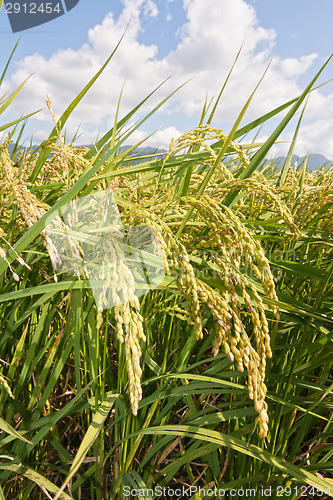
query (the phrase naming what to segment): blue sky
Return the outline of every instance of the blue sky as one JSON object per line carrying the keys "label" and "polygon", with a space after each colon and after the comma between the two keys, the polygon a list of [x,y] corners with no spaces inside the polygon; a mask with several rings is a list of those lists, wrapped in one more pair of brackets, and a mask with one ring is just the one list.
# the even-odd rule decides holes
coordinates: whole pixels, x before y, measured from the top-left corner
{"label": "blue sky", "polygon": [[[228,131],[273,56],[273,61],[245,118],[245,122],[253,119],[299,94],[333,51],[331,23],[333,18],[333,4],[331,0],[204,0],[82,0],[69,13],[51,22],[19,34],[12,34],[4,8],[0,13],[0,68],[4,67],[11,50],[20,36],[20,42],[3,87],[14,89],[30,74],[34,73],[5,117],[6,121],[28,112],[45,107],[45,97],[50,96],[54,112],[59,115],[99,68],[116,45],[128,22],[129,26],[119,50],[108,68],[95,86],[83,100],[67,127],[67,138],[71,138],[79,126],[82,134],[78,142],[89,143],[112,126],[116,104],[123,84],[126,79],[121,112],[126,113],[168,76],[173,75],[152,100],[146,111],[187,80],[192,79],[171,101],[136,133],[133,139],[138,140],[157,130],[147,144],[166,148],[171,138],[197,125],[206,94],[210,97],[217,94],[243,41],[243,50],[216,115],[214,125]],[[333,81],[311,95],[296,151],[302,155],[308,151],[321,153],[333,160]],[[52,118],[45,109],[27,126],[26,139],[32,132],[36,141],[44,139],[52,128]],[[295,120],[281,138],[286,142],[275,147],[273,153],[285,153],[296,124]],[[321,76],[320,83],[333,78],[333,61]],[[259,133],[262,140],[268,136],[278,122],[274,121]]]}

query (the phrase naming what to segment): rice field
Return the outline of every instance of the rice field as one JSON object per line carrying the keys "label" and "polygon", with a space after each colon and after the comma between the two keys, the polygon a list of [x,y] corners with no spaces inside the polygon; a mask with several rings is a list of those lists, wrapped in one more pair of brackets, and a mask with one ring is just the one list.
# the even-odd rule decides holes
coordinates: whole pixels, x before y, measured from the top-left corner
{"label": "rice field", "polygon": [[[290,165],[294,143],[282,170],[262,163],[278,137],[306,101],[328,61],[300,96],[241,128],[252,94],[228,134],[214,126],[214,113],[224,92],[209,106],[205,102],[200,120],[190,131],[172,141],[168,153],[150,159],[130,156],[140,144],[127,149],[132,133],[148,119],[151,112],[128,130],[127,125],[146,99],[124,118],[115,117],[113,128],[90,148],[65,143],[63,131],[68,118],[112,57],[57,120],[50,101],[46,100],[55,126],[50,135],[36,150],[19,148],[25,116],[10,124],[0,124],[4,134],[0,146],[0,218],[1,414],[0,499],[94,499],[245,498],[330,498],[333,494],[332,388],[333,276],[333,167],[307,173],[306,164]],[[247,134],[283,111],[284,117],[265,143],[245,143]],[[0,100],[0,114],[6,110],[21,88]],[[164,104],[165,98],[152,112]]]}

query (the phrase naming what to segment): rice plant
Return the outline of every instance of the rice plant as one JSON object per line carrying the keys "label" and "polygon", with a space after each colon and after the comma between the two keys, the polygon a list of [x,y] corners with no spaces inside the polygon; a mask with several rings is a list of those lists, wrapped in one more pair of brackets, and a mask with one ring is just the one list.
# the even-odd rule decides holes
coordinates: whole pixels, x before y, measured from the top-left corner
{"label": "rice plant", "polygon": [[[0,226],[1,416],[0,498],[122,499],[127,498],[202,498],[214,490],[216,498],[264,497],[329,498],[332,493],[332,354],[333,266],[332,239],[333,169],[310,173],[287,162],[282,172],[261,163],[276,140],[305,101],[329,59],[301,95],[245,126],[239,127],[253,94],[242,109],[229,134],[211,125],[222,91],[211,109],[206,104],[196,127],[171,142],[169,152],[153,159],[132,157],[138,143],[123,151],[122,146],[131,142],[131,134],[168,99],[164,99],[129,131],[125,127],[151,94],[121,120],[116,113],[113,127],[91,149],[64,143],[63,129],[70,114],[112,58],[114,54],[57,120],[47,99],[54,127],[48,139],[34,149],[20,150],[20,120],[0,127],[9,131],[0,144],[1,196]],[[164,274],[163,281],[138,281],[131,253],[125,260],[125,239],[146,245],[148,236],[154,236],[149,243],[159,248]],[[287,114],[264,144],[244,143],[243,136],[285,109]],[[7,109],[22,87],[0,101],[0,111]],[[86,221],[92,212],[97,223],[93,235]],[[83,246],[95,252],[87,268]],[[117,210],[110,219],[111,195]]]}

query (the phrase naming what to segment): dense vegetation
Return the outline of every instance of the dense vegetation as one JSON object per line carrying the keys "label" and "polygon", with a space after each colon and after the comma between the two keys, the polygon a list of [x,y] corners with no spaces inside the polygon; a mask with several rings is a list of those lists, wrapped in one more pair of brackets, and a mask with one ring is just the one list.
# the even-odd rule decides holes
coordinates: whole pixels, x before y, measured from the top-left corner
{"label": "dense vegetation", "polygon": [[[301,95],[244,127],[239,126],[251,99],[246,103],[228,136],[211,124],[222,94],[209,107],[206,102],[198,126],[171,143],[167,155],[135,163],[129,156],[132,151],[121,146],[130,143],[133,130],[143,124],[149,114],[128,131],[125,126],[145,101],[121,120],[116,116],[113,128],[91,148],[78,148],[64,142],[62,132],[69,115],[103,70],[105,65],[62,115],[50,135],[36,150],[17,153],[22,131],[16,123],[1,125],[0,130],[10,130],[0,144],[1,195],[0,302],[1,416],[0,499],[53,498],[73,499],[171,498],[171,489],[192,487],[191,494],[180,498],[204,499],[193,487],[220,490],[220,498],[265,498],[272,487],[270,498],[328,498],[333,490],[332,437],[333,185],[333,169],[306,173],[306,161],[300,169],[290,163],[293,146],[282,171],[261,164],[268,151],[310,93],[324,66]],[[129,270],[120,257],[114,258],[116,243],[101,221],[99,227],[105,236],[101,250],[114,272],[105,276],[111,288],[121,277],[122,283],[114,292],[126,292],[128,300],[109,308],[96,300],[86,270],[74,267],[74,272],[55,273],[50,258],[61,261],[59,249],[53,246],[48,226],[52,220],[66,230],[66,222],[60,218],[62,207],[99,192],[106,197],[112,191],[125,234],[128,228],[145,227],[156,236],[165,270],[163,283],[137,298]],[[242,137],[288,107],[282,122],[264,144],[246,144]],[[80,255],[80,243],[69,235],[63,254]],[[0,113],[6,110],[21,88],[0,101]],[[108,208],[96,204],[97,220],[104,221]],[[158,495],[156,487],[171,488]]]}

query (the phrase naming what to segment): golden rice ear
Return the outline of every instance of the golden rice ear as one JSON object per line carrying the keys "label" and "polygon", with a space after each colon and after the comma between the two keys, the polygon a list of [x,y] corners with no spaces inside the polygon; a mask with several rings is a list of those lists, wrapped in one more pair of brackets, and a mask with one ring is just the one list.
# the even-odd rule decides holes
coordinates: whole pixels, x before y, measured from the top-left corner
{"label": "golden rice ear", "polygon": [[[7,234],[2,230],[0,231],[4,234],[0,234],[0,238],[2,238],[6,245],[11,248],[12,251],[15,252],[16,256],[16,260],[22,265],[31,271],[32,270],[30,266],[25,262],[23,258],[19,256],[15,250],[8,242],[4,237],[3,235]],[[6,253],[4,249],[0,247],[0,258],[4,259],[7,263],[9,269],[15,281],[20,281],[19,275],[15,272],[13,270],[11,266],[6,257]]]}
{"label": "golden rice ear", "polygon": [[[217,292],[203,281],[197,278],[187,250],[184,244],[176,240],[167,224],[154,212],[136,207],[131,216],[158,230],[165,253],[169,260],[171,271],[178,289],[186,301],[190,324],[193,324],[197,339],[200,340],[203,336],[201,320],[202,304],[205,304],[216,322],[216,334],[213,346],[213,355],[217,354],[221,345],[231,362],[235,362],[239,371],[247,370],[249,396],[254,402],[256,410],[259,414],[259,432],[262,437],[267,436],[267,407],[265,399],[267,389],[265,383],[266,359],[272,356],[268,324],[265,305],[255,286],[241,270],[241,264],[245,262],[247,266],[261,282],[267,297],[277,301],[274,281],[268,261],[259,242],[254,239],[252,234],[232,209],[219,205],[215,199],[204,196],[199,200],[190,196],[182,200],[196,209],[200,218],[209,229],[209,246],[218,248],[220,252],[213,255],[212,259],[218,267],[220,276],[224,281],[226,290]],[[245,322],[249,317],[252,323],[252,335],[247,333],[248,327]],[[240,290],[245,306],[245,315],[236,287]],[[273,313],[278,320],[278,309],[272,306]]]}
{"label": "golden rice ear", "polygon": [[3,375],[0,375],[0,385],[7,393],[10,397],[10,398],[15,399],[15,398],[9,385],[7,380],[6,379]]}

